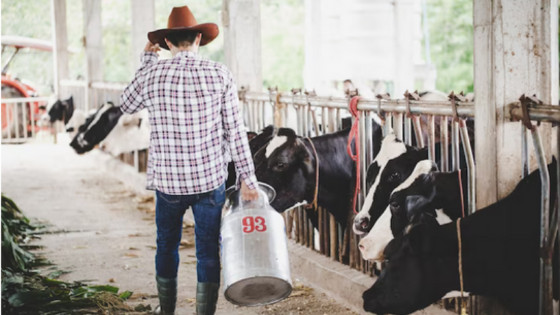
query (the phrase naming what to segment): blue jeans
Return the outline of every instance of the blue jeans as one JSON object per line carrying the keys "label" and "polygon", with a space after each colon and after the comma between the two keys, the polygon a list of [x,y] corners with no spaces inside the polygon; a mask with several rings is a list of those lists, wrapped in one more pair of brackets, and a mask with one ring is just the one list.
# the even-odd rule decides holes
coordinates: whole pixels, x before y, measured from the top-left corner
{"label": "blue jeans", "polygon": [[219,239],[222,208],[225,201],[225,185],[224,184],[210,192],[192,195],[169,195],[156,190],[156,215],[157,237],[157,247],[155,261],[157,275],[164,278],[177,278],[179,262],[179,254],[178,250],[182,234],[183,215],[188,207],[192,207],[195,223],[195,240],[197,263],[197,276],[198,282],[207,282],[220,283]]}

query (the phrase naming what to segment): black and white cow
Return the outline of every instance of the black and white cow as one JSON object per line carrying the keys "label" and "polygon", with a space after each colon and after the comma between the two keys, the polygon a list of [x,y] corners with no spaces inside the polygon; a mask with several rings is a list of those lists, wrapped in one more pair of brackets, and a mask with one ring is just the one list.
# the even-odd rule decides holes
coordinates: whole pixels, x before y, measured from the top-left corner
{"label": "black and white cow", "polygon": [[[275,128],[271,125],[264,128],[262,132],[258,134],[254,132],[247,132],[247,136],[249,141],[249,145],[252,157],[258,152],[258,150],[264,146],[272,139]],[[226,188],[229,188],[235,185],[237,178],[234,162],[230,161],[228,164],[228,177],[226,181]]]}
{"label": "black and white cow", "polygon": [[49,107],[48,114],[50,123],[54,123],[56,121],[63,121],[65,125],[69,122],[74,113],[75,107],[73,102],[73,98],[72,96],[65,100],[58,100]]}
{"label": "black and white cow", "polygon": [[[277,196],[270,205],[278,211],[282,212],[300,205],[313,203],[317,181],[317,166],[319,170],[319,176],[317,200],[318,204],[334,215],[336,221],[345,226],[352,211],[351,207],[355,178],[355,163],[349,156],[346,149],[350,130],[346,129],[341,131],[312,138],[304,138],[297,136],[293,129],[279,128],[273,139],[254,156],[257,179],[272,186],[276,191]],[[373,149],[375,154],[379,149],[382,135],[382,131],[378,123],[373,123]]]}
{"label": "black and white cow", "polygon": [[[516,314],[538,314],[540,244],[539,239],[541,191],[540,174],[538,170],[521,180],[512,193],[503,199],[461,220],[460,229],[462,252],[462,270],[464,282],[464,290],[473,294],[495,298]],[[377,313],[407,314],[426,307],[444,296],[447,292],[460,289],[458,261],[458,234],[456,222],[438,226],[434,218],[424,217],[425,222],[414,227],[406,234],[391,241],[385,250],[386,265],[380,276],[370,289],[363,292],[364,310]],[[560,281],[558,274],[558,244],[556,244],[554,257],[554,295],[557,300]],[[551,175],[551,204],[554,204],[556,197],[556,177]],[[556,161],[548,166],[550,174],[556,174]]]}
{"label": "black and white cow", "polygon": [[382,261],[384,248],[392,239],[403,234],[412,224],[421,222],[424,215],[436,219],[439,224],[448,223],[462,216],[469,203],[467,191],[468,185],[468,175],[467,171],[438,172],[436,164],[430,160],[423,160],[418,163],[410,176],[391,193],[389,204],[367,235],[360,240],[359,248],[364,259]]}
{"label": "black and white cow", "polygon": [[[400,185],[410,176],[418,162],[428,159],[428,148],[421,149],[406,145],[393,134],[389,134],[383,139],[380,151],[378,155],[370,165],[367,172],[366,179],[369,189],[361,209],[354,219],[353,231],[358,235],[363,235],[371,230],[374,224],[388,207],[391,194],[395,188]],[[461,146],[459,166],[463,168],[466,167],[466,160],[464,156],[463,148]],[[436,157],[440,157],[441,147],[440,143],[436,143],[435,148]],[[436,165],[442,161],[436,160]]]}
{"label": "black and white cow", "polygon": [[123,114],[119,107],[114,105],[112,102],[107,102],[100,107],[95,114],[89,116],[84,124],[80,126],[78,132],[69,145],[79,154],[83,154],[91,150],[105,138],[117,124],[120,118]]}
{"label": "black and white cow", "polygon": [[[148,149],[150,144],[150,139],[151,127],[150,127],[148,110],[145,109],[133,114],[124,114],[119,118],[117,123],[104,139],[99,143],[99,147],[104,151],[116,156],[124,153]],[[107,123],[112,123],[112,120],[107,120]]]}
{"label": "black and white cow", "polygon": [[389,198],[394,189],[410,176],[416,165],[420,161],[428,158],[428,150],[409,146],[401,141],[393,134],[389,134],[383,139],[379,153],[368,168],[366,179],[369,189],[361,209],[354,219],[353,229],[356,234],[362,235],[370,231],[374,224],[389,204]]}

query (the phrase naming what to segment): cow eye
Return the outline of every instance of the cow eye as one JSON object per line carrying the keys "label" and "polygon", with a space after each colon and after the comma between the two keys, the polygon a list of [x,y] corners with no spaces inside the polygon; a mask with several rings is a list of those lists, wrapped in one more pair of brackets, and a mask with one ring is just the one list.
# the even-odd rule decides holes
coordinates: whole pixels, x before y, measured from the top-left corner
{"label": "cow eye", "polygon": [[396,173],[393,173],[389,176],[388,181],[392,182],[396,182],[396,181],[400,180],[400,174],[395,172]]}
{"label": "cow eye", "polygon": [[287,164],[282,162],[277,162],[273,167],[274,170],[277,171],[283,171],[287,166]]}

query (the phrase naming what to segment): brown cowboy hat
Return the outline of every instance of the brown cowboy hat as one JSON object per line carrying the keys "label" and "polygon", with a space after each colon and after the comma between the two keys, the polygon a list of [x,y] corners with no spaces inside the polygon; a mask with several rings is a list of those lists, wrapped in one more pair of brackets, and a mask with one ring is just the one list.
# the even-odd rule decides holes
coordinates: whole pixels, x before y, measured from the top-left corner
{"label": "brown cowboy hat", "polygon": [[148,38],[152,44],[157,44],[162,48],[169,50],[169,48],[163,39],[169,34],[174,33],[179,33],[187,31],[194,31],[199,32],[203,35],[199,46],[203,46],[209,43],[217,37],[219,33],[219,30],[217,25],[213,23],[198,24],[190,9],[186,6],[174,7],[169,15],[167,28],[154,31],[148,33]]}

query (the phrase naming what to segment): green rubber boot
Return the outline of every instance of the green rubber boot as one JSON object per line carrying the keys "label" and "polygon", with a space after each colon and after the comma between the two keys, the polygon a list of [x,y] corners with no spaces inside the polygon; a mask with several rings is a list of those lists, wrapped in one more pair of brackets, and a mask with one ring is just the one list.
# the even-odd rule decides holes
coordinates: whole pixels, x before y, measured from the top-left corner
{"label": "green rubber boot", "polygon": [[176,305],[177,293],[177,278],[172,278],[172,279],[156,276],[157,287],[158,291],[158,295],[160,304],[155,313],[165,315],[174,315]]}
{"label": "green rubber boot", "polygon": [[216,306],[218,298],[218,294],[219,284],[215,283],[208,282],[202,283],[197,283],[196,304],[197,315],[213,315],[216,310]]}

